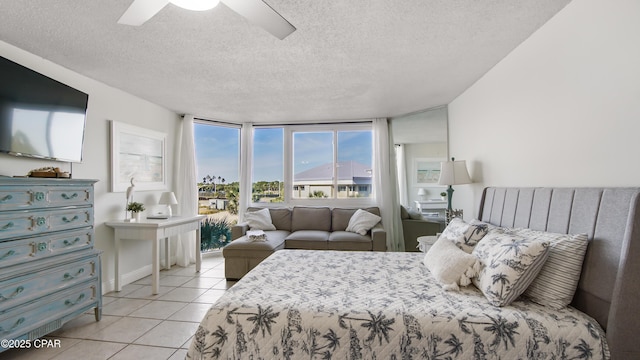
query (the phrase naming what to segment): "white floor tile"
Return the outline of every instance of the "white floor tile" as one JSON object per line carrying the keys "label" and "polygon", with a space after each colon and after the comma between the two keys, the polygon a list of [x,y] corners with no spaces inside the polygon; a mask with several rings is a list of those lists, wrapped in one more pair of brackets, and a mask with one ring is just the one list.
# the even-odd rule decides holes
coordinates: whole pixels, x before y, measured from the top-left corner
{"label": "white floor tile", "polygon": [[198,288],[203,288],[207,289],[212,287],[220,282],[225,280],[219,278],[211,277],[196,277],[182,285],[181,287]]}
{"label": "white floor tile", "polygon": [[136,310],[129,315],[131,317],[137,317],[146,318],[159,319],[163,320],[168,318],[189,304],[188,302],[164,301],[154,301]]}
{"label": "white floor tile", "polygon": [[[108,360],[147,360],[169,359],[177,350],[173,348],[158,347],[139,345],[130,344]],[[184,360],[184,356],[183,358],[180,360]]]}
{"label": "white floor tile", "polygon": [[122,286],[122,290],[118,292],[119,291],[112,291],[104,295],[106,297],[124,297],[128,294],[142,287],[143,286],[138,284],[134,283],[133,284],[129,284]]}
{"label": "white floor tile", "polygon": [[217,289],[212,289],[208,290],[192,302],[211,304],[215,303],[225,292],[225,290]]}
{"label": "white floor tile", "polygon": [[57,360],[104,360],[108,359],[124,348],[127,344],[87,340],[82,340],[72,346],[68,349],[51,359]]}
{"label": "white floor tile", "polygon": [[64,324],[63,327],[49,334],[51,337],[60,338],[66,338],[87,339],[87,336],[107,327],[122,318],[121,316],[115,316],[103,315],[100,321],[96,321],[94,315],[84,314]]}
{"label": "white floor tile", "polygon": [[87,335],[88,339],[114,342],[129,343],[142,336],[157,325],[161,323],[161,320],[153,319],[144,319],[140,318],[124,317],[105,328],[91,334]]}
{"label": "white floor tile", "polygon": [[178,349],[178,350],[174,352],[174,354],[167,360],[184,360],[186,357],[188,350],[186,349]]}
{"label": "white floor tile", "polygon": [[195,322],[164,321],[141,337],[134,341],[135,344],[156,346],[173,347],[178,348],[184,344],[195,332],[199,324]]}
{"label": "white floor tile", "polygon": [[168,320],[182,321],[197,322],[201,322],[211,305],[207,304],[195,303],[190,303],[169,317]]}
{"label": "white floor tile", "polygon": [[191,302],[200,296],[207,291],[206,289],[190,288],[177,288],[160,297],[159,300],[170,301]]}
{"label": "white floor tile", "polygon": [[128,315],[132,312],[145,305],[146,305],[152,301],[149,300],[120,298],[115,301],[103,307],[102,315],[109,315],[124,316]]}
{"label": "white floor tile", "polygon": [[169,286],[159,286],[158,290],[158,294],[152,294],[152,289],[151,285],[145,285],[140,288],[126,295],[126,298],[131,298],[151,300],[156,300],[161,296],[175,289],[177,287]]}

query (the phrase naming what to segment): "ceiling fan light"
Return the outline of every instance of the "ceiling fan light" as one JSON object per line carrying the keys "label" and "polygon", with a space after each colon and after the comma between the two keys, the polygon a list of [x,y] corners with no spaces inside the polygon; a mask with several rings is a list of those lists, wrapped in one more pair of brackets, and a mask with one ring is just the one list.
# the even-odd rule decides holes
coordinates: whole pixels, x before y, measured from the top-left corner
{"label": "ceiling fan light", "polygon": [[217,6],[220,0],[170,0],[171,3],[177,6],[188,10],[199,11],[204,11],[209,10]]}

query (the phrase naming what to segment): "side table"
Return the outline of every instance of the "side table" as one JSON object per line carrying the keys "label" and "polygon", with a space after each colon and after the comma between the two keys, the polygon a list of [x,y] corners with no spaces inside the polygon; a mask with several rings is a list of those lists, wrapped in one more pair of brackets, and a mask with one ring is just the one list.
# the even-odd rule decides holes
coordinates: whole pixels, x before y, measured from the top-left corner
{"label": "side table", "polygon": [[438,235],[432,236],[421,236],[417,238],[418,244],[418,249],[422,252],[426,253],[430,248],[436,241],[438,239],[439,233]]}
{"label": "side table", "polygon": [[200,224],[205,215],[196,215],[194,216],[175,216],[168,219],[156,220],[148,219],[137,222],[126,222],[122,220],[111,221],[105,222],[106,225],[115,229],[115,291],[121,291],[122,285],[119,260],[121,240],[139,240],[152,242],[152,294],[158,294],[159,286],[160,240],[164,239],[165,243],[166,268],[170,269],[169,237],[191,231],[196,231],[196,272],[200,272],[201,265],[200,238]]}

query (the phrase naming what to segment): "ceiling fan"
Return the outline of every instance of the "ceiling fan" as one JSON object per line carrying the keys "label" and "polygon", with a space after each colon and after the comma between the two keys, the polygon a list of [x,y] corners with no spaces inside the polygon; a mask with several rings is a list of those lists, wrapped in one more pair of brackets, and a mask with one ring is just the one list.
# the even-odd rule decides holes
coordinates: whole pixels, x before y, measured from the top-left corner
{"label": "ceiling fan", "polygon": [[[260,26],[273,35],[282,40],[297,29],[262,0],[222,0],[224,4],[253,23]],[[197,11],[202,11],[211,9],[218,5],[221,0],[134,0],[130,6],[121,17],[117,23],[134,26],[139,26],[148,20],[170,3],[185,9]]]}

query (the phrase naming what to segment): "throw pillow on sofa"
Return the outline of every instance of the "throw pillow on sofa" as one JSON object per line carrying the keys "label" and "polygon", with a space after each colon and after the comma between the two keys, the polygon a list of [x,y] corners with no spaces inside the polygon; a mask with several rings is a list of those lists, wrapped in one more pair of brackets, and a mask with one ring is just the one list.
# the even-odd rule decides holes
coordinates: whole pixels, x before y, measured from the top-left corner
{"label": "throw pillow on sofa", "polygon": [[268,208],[264,208],[257,211],[249,212],[245,213],[245,221],[252,230],[276,230],[276,228],[273,224],[271,218],[270,213]]}
{"label": "throw pillow on sofa", "polygon": [[349,221],[346,231],[353,232],[364,235],[381,220],[381,217],[371,213],[365,210],[359,209],[352,215]]}

